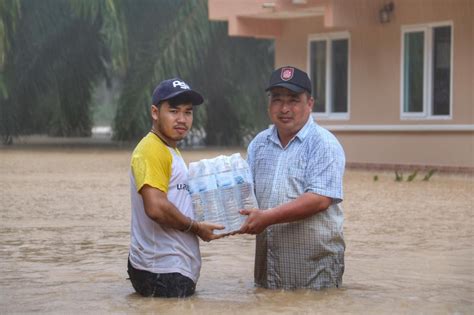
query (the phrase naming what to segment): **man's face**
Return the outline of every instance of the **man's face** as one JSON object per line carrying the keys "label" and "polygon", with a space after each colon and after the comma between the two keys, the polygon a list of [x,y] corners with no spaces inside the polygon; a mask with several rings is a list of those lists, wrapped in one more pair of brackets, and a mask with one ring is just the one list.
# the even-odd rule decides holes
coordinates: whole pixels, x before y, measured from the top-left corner
{"label": "man's face", "polygon": [[276,127],[280,135],[289,136],[294,136],[306,123],[311,113],[314,102],[314,99],[304,92],[300,93],[299,94],[283,87],[277,87],[270,90],[269,97],[269,104],[268,111],[271,120]]}
{"label": "man's face", "polygon": [[164,139],[170,145],[175,146],[177,142],[184,138],[192,127],[193,117],[193,107],[191,103],[186,104],[182,104],[172,107],[168,101],[164,101],[159,108],[152,104],[152,109],[153,125],[156,130]]}

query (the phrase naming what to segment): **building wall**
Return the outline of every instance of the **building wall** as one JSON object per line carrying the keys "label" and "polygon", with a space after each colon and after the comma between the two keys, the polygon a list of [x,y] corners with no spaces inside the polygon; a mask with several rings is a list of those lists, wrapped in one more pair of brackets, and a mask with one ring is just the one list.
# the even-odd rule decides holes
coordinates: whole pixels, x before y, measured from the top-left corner
{"label": "building wall", "polygon": [[[345,1],[343,8],[336,0],[334,10],[340,10],[334,17],[335,27],[327,28],[323,17],[306,18],[290,20],[283,23],[282,36],[275,39],[275,67],[291,64],[309,71],[308,56],[308,35],[344,31],[350,34],[349,57],[350,76],[349,80],[350,120],[326,120],[315,115],[316,120],[323,126],[352,125],[472,125],[474,121],[473,109],[474,105],[474,31],[474,1],[450,0],[443,1],[439,0],[428,1],[402,0],[394,1],[395,7],[391,22],[382,24],[378,21],[378,10],[382,5],[375,1]],[[401,55],[402,25],[451,21],[453,26],[453,60],[452,119],[409,120],[400,118],[401,77]],[[389,132],[352,132],[333,131],[343,144],[346,151],[348,161],[360,163],[413,164],[474,167],[474,135],[472,131],[406,132],[395,131]]]}
{"label": "building wall", "polygon": [[346,159],[349,163],[370,164],[376,164],[422,166],[430,166],[446,168],[454,167],[473,168],[474,147],[473,132],[458,132],[454,133],[438,132],[408,132],[404,133],[390,132],[340,132],[336,131],[335,134],[343,146],[346,154]]}
{"label": "building wall", "polygon": [[[281,37],[275,39],[275,67],[290,64],[308,70],[308,35],[347,31],[350,35],[350,121],[331,121],[331,123],[358,124],[474,124],[473,112],[474,102],[473,89],[474,57],[474,1],[425,1],[400,0],[395,2],[395,10],[393,20],[386,24],[380,24],[377,19],[378,8],[371,3],[364,8],[354,4],[367,3],[367,1],[352,1],[353,7],[347,8],[358,18],[352,18],[353,24],[347,27],[324,28],[324,17],[296,19],[285,22]],[[453,119],[425,120],[400,120],[401,32],[402,25],[409,25],[445,21],[453,21]],[[433,3],[437,5],[423,7],[417,3]],[[453,5],[442,5],[449,2]],[[407,16],[400,16],[406,12]]]}
{"label": "building wall", "polygon": [[[338,32],[346,32],[350,35],[349,54],[349,120],[327,120],[315,114],[317,122],[333,131],[344,146],[348,163],[426,165],[474,168],[474,134],[472,130],[474,122],[474,0],[392,0],[395,7],[389,23],[381,24],[378,19],[379,10],[391,0],[308,0],[306,7],[313,6],[324,7],[325,14],[310,17],[286,19],[270,19],[265,17],[266,11],[262,7],[263,0],[249,0],[239,1],[239,7],[226,8],[224,0],[209,0],[210,17],[229,20],[229,34],[242,36],[269,37],[275,39],[275,67],[290,65],[309,70],[308,57],[308,35]],[[453,33],[452,119],[401,119],[401,56],[402,26],[451,21]],[[283,9],[296,10],[288,1],[274,0],[277,10]],[[376,127],[369,130],[348,130],[343,127],[383,126],[378,131]],[[424,131],[417,131],[417,126],[430,128]],[[252,16],[245,16],[245,12],[251,12]],[[219,9],[212,15],[213,7]],[[399,130],[405,125],[409,130]],[[254,15],[261,14],[260,19]]]}

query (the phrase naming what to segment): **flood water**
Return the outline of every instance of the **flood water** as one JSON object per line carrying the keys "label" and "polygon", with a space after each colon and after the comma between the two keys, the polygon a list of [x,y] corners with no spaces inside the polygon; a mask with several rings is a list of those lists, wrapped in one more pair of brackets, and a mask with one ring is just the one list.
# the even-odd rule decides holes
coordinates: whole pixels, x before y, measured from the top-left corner
{"label": "flood water", "polygon": [[[87,148],[64,148],[15,147],[0,149],[0,313],[88,313],[284,314],[350,313],[359,314],[474,314],[473,214],[474,194],[474,179],[466,175],[450,175],[436,174],[427,182],[418,177],[412,182],[395,182],[393,172],[367,171],[346,171],[344,211],[345,211],[346,265],[343,288],[318,291],[275,291],[255,288],[253,284],[254,237],[240,235],[201,244],[203,265],[196,295],[188,299],[143,298],[134,293],[126,273],[130,221],[128,167],[130,150]],[[183,151],[187,162],[234,151]],[[377,173],[379,181],[372,180]]]}

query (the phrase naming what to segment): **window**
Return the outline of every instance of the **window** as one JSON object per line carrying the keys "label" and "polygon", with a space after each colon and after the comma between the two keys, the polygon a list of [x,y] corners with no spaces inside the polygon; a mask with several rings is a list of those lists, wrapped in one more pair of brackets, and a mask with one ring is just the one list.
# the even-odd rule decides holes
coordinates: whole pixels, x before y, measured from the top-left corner
{"label": "window", "polygon": [[349,97],[349,36],[345,33],[314,35],[309,37],[309,73],[313,83],[313,95],[315,99],[315,104],[313,111],[319,114],[318,116],[323,118],[348,119]]}
{"label": "window", "polygon": [[407,118],[434,119],[441,118],[451,118],[452,73],[452,26],[446,24],[436,24],[412,27],[404,27],[402,33],[402,77],[401,118]]}

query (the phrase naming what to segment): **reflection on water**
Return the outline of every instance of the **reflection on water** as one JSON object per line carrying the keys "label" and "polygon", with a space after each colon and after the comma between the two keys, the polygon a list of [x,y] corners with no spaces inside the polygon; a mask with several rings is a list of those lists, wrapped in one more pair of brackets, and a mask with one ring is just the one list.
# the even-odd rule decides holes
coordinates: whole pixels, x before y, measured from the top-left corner
{"label": "reflection on water", "polygon": [[[373,172],[348,171],[345,180],[345,203],[346,269],[343,288],[320,291],[273,291],[255,288],[253,284],[254,240],[252,236],[237,236],[202,244],[203,266],[195,297],[183,300],[143,298],[135,294],[126,277],[126,263],[129,239],[128,151],[71,150],[59,149],[53,151],[2,149],[0,153],[0,267],[3,272],[0,278],[0,313],[104,313],[225,313],[232,314],[383,313],[473,313],[474,274],[472,225],[474,186],[472,177],[439,175],[428,182],[395,183],[391,173],[379,174],[379,181],[372,182]],[[220,152],[183,152],[188,161],[215,156]]]}

